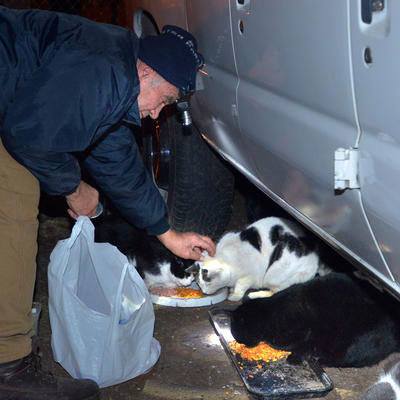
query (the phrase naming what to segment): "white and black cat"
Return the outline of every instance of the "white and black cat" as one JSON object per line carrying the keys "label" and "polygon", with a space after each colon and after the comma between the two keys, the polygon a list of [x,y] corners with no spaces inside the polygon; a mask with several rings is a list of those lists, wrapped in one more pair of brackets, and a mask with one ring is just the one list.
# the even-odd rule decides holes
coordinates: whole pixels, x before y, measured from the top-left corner
{"label": "white and black cat", "polygon": [[362,367],[377,363],[390,354],[400,350],[400,318],[398,302],[386,293],[381,293],[368,282],[340,273],[333,272],[325,276],[317,277],[308,282],[295,285],[280,292],[271,297],[246,301],[231,313],[231,333],[236,340],[249,346],[257,345],[262,340],[276,348],[293,352],[287,360],[294,362],[299,359],[310,357],[319,360],[321,365],[329,367]]}
{"label": "white and black cat", "polygon": [[400,400],[400,357],[398,354],[396,357],[385,365],[383,374],[379,377],[378,381],[369,388],[360,400]]}
{"label": "white and black cat", "polygon": [[[271,295],[292,285],[310,280],[318,273],[322,274],[327,272],[328,268],[324,266],[320,259],[315,240],[306,235],[299,225],[291,221],[275,217],[267,217],[253,223],[240,232],[230,232],[224,235],[217,244],[215,257],[206,256],[202,262],[198,262],[191,270],[197,273],[198,283],[204,293],[211,294],[223,287],[230,287],[229,299],[233,301],[241,300],[245,293],[250,289],[268,288],[267,292],[262,293],[263,297]],[[261,293],[251,295],[255,297]]]}
{"label": "white and black cat", "polygon": [[157,286],[168,287],[189,286],[193,281],[195,275],[185,270],[192,265],[193,261],[180,258],[176,256],[161,244],[156,237],[147,235],[145,231],[139,230],[117,216],[110,215],[93,220],[95,227],[95,241],[100,242],[107,242],[117,247],[121,252],[127,256],[130,261],[135,267],[145,282],[147,287]]}

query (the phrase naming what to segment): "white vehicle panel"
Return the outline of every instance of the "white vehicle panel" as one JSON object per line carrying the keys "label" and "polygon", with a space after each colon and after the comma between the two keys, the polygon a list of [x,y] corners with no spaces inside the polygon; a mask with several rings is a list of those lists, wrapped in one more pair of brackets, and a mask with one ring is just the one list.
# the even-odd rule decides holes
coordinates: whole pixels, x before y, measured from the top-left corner
{"label": "white vehicle panel", "polygon": [[196,92],[191,101],[193,118],[201,133],[209,138],[216,146],[229,155],[234,155],[240,165],[249,170],[254,170],[251,161],[245,155],[245,144],[242,140],[236,113],[236,89],[238,81],[233,52],[230,21],[229,6],[227,0],[187,0],[187,12],[188,28],[195,36],[199,44],[199,48],[205,59],[204,71],[200,73],[201,89]]}
{"label": "white vehicle panel", "polygon": [[382,253],[398,283],[400,279],[400,253],[399,242],[400,214],[397,208],[400,203],[400,192],[398,182],[400,174],[400,113],[398,109],[400,102],[400,61],[399,48],[400,28],[399,24],[400,12],[400,2],[387,0],[383,2],[384,8],[379,11],[372,12],[370,23],[363,22],[362,8],[367,2],[358,0],[351,3],[351,35],[356,101],[359,119],[362,133],[359,145],[360,151],[360,180],[362,197],[365,211]]}

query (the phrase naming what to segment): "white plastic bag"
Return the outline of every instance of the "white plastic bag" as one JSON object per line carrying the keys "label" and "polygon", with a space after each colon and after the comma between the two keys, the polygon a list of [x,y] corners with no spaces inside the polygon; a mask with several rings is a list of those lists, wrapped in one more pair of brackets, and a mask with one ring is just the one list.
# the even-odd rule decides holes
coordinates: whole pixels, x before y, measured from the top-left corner
{"label": "white plastic bag", "polygon": [[154,322],[154,312],[150,296],[144,283],[134,267],[130,265],[126,257],[110,244],[94,242],[94,227],[89,218],[79,217],[69,239],[59,241],[51,254],[48,273],[49,291],[49,312],[52,331],[51,343],[55,359],[75,378],[86,378],[94,380],[102,387],[113,385],[133,378],[149,370],[157,362],[160,352],[160,344],[153,338]]}

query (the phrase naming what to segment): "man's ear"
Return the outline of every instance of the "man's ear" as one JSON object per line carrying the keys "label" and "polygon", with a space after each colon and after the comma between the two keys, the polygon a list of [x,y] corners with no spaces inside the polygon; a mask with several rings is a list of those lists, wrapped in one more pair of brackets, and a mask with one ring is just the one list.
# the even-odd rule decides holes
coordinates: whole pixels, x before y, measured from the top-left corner
{"label": "man's ear", "polygon": [[145,79],[146,79],[149,77],[151,77],[154,72],[154,70],[149,66],[143,62],[141,61],[139,61],[138,66],[138,75],[140,80]]}

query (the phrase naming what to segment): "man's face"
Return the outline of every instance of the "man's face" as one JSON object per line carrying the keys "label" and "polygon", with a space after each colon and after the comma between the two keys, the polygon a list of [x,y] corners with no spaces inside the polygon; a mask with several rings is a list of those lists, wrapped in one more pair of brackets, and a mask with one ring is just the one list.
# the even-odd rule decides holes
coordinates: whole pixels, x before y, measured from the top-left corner
{"label": "man's face", "polygon": [[140,92],[138,98],[138,102],[140,117],[143,118],[149,116],[153,119],[157,118],[162,108],[166,105],[171,104],[177,100],[179,96],[179,90],[160,76],[153,69],[149,73],[141,75],[139,70],[140,86]]}

